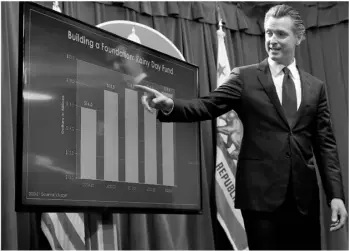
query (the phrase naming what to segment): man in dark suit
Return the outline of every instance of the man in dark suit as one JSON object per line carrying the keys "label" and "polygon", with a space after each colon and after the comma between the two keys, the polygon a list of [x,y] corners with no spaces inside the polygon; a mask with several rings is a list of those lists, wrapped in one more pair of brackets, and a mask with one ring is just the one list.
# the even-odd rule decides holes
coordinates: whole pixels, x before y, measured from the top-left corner
{"label": "man in dark suit", "polygon": [[265,46],[269,57],[261,63],[233,69],[228,79],[219,87],[207,96],[192,100],[170,99],[155,90],[139,85],[135,86],[148,94],[142,97],[142,104],[150,111],[154,108],[159,110],[158,119],[163,122],[189,122],[213,119],[233,109],[237,112],[244,126],[244,132],[236,175],[236,196],[235,207],[241,208],[250,249],[320,249],[319,193],[315,169],[314,154],[319,169],[327,199],[332,211],[332,222],[331,231],[341,228],[345,223],[347,215],[344,200],[342,180],[335,139],[333,133],[324,83],[313,76],[297,67],[295,59],[295,49],[304,38],[305,29],[299,13],[288,5],[277,5],[270,9],[265,16]]}

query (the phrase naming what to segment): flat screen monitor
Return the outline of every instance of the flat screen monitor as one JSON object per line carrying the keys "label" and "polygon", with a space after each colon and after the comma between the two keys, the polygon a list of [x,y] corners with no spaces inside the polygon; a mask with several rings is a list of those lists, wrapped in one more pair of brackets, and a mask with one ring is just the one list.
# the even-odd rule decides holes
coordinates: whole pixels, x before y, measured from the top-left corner
{"label": "flat screen monitor", "polygon": [[134,88],[134,84],[141,84],[155,89],[172,98],[192,99],[198,97],[198,67],[192,64],[167,55],[34,3],[21,2],[20,6],[18,116],[18,133],[16,167],[16,211],[67,211],[108,210],[116,212],[167,213],[200,213],[202,208],[199,123],[161,123],[156,118],[156,113],[150,113],[141,105],[141,97],[144,93]]}

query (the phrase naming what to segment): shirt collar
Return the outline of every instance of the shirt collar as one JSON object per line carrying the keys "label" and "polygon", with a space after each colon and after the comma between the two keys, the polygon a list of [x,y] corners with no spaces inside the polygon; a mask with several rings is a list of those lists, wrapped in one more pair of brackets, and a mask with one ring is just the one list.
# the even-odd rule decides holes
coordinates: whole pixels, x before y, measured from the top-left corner
{"label": "shirt collar", "polygon": [[[268,62],[272,76],[275,77],[282,72],[282,70],[285,66],[281,64],[279,64],[273,60],[269,58],[268,57]],[[288,67],[290,71],[292,76],[294,77],[298,76],[297,75],[296,59],[294,58],[293,62],[289,65],[286,67]]]}

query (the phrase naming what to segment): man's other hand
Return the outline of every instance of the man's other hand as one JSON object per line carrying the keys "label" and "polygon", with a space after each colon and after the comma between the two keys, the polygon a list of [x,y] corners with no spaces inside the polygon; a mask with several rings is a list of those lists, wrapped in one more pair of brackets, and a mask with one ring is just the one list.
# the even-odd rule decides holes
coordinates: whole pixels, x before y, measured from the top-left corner
{"label": "man's other hand", "polygon": [[144,107],[151,113],[155,112],[154,111],[153,109],[161,110],[165,112],[169,112],[172,109],[173,105],[173,100],[160,92],[154,89],[141,85],[134,85],[134,88],[140,90],[144,91],[145,94],[142,96],[141,100]]}
{"label": "man's other hand", "polygon": [[344,203],[341,199],[335,198],[331,200],[331,207],[332,213],[330,231],[335,231],[343,227],[347,219],[347,212]]}

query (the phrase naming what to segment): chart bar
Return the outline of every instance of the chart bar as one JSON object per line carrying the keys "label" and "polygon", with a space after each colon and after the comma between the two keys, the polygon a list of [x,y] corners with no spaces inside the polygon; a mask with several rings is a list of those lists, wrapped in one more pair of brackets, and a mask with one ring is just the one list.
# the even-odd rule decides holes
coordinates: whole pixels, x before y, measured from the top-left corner
{"label": "chart bar", "polygon": [[108,91],[104,91],[104,180],[113,181],[119,181],[119,157],[118,124],[118,94],[113,92]]}
{"label": "chart bar", "polygon": [[[163,185],[174,186],[174,127],[173,123],[162,123],[162,151],[163,181]],[[162,93],[171,98],[172,98],[173,95],[166,93]]]}
{"label": "chart bar", "polygon": [[138,96],[138,92],[127,88],[125,90],[125,170],[126,168],[125,178],[126,182],[139,182],[138,169],[139,162],[138,161],[138,143],[139,145],[138,138],[138,102],[139,104]]}
{"label": "chart bar", "polygon": [[81,107],[81,130],[80,161],[81,179],[96,179],[96,132],[97,128],[96,115],[96,110],[89,109],[87,108]]}
{"label": "chart bar", "polygon": [[157,143],[156,126],[156,113],[151,114],[147,110],[143,109],[144,111],[144,144],[145,166],[145,183],[150,184],[157,184],[157,151],[156,153],[157,148],[156,141]]}

